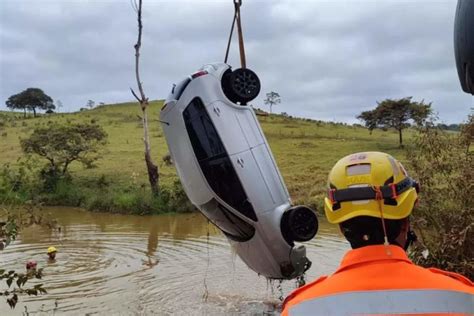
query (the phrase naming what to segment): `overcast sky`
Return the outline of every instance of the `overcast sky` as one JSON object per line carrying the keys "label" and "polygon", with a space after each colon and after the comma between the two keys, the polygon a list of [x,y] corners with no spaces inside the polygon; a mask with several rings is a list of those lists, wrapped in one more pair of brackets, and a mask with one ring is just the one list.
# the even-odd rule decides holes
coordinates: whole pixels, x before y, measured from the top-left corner
{"label": "overcast sky", "polygon": [[[242,16],[248,66],[258,74],[262,83],[262,91],[254,106],[264,108],[263,101],[266,92],[277,91],[282,97],[282,103],[274,107],[274,112],[286,112],[292,115],[317,119],[355,122],[357,113],[373,108],[382,99],[409,96],[431,102],[443,123],[463,122],[474,103],[473,97],[461,91],[456,72],[453,51],[453,25],[456,1],[378,1],[243,0]],[[136,16],[129,0],[0,0],[0,109],[6,108],[4,103],[9,96],[29,87],[41,88],[56,101],[61,99],[65,111],[73,111],[85,106],[87,100],[109,103],[131,101],[129,86],[135,87],[133,46],[137,35]],[[166,1],[144,0],[144,33],[142,49],[141,72],[145,90],[150,99],[165,99],[172,85],[204,64],[215,61],[223,61],[228,34],[233,15],[233,0],[170,0]],[[230,65],[238,66],[238,47],[235,38],[231,50]]]}

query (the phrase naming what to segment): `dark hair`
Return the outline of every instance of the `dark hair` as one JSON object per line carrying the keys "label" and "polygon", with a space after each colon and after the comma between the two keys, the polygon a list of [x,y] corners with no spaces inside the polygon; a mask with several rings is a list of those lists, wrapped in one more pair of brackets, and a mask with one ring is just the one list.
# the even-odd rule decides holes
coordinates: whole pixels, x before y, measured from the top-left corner
{"label": "dark hair", "polygon": [[[381,218],[365,216],[359,216],[343,222],[340,225],[345,238],[350,242],[352,248],[354,249],[370,245],[378,245],[384,243],[384,232]],[[392,244],[398,245],[399,244],[395,240],[399,235],[401,231],[403,222],[407,219],[406,218],[397,220],[384,219],[388,241]],[[403,247],[403,245],[399,245],[399,246]]]}

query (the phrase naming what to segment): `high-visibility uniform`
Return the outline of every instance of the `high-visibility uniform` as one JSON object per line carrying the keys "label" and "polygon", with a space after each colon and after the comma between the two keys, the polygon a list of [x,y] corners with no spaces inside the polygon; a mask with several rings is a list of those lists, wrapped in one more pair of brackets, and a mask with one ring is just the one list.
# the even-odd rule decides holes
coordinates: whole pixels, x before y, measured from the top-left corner
{"label": "high-visibility uniform", "polygon": [[296,290],[285,299],[282,315],[286,316],[303,315],[453,315],[474,315],[474,286],[470,280],[460,275],[432,268],[426,269],[416,265],[411,262],[402,248],[397,246],[374,245],[364,247],[349,251],[344,257],[338,270],[332,275],[323,277]]}

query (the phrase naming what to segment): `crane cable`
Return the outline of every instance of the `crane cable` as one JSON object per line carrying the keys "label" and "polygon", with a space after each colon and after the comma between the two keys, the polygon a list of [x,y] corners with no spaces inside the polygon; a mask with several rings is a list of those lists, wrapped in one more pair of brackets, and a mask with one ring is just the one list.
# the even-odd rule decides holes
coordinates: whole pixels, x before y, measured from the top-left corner
{"label": "crane cable", "polygon": [[237,22],[237,26],[239,46],[240,60],[241,64],[241,68],[245,69],[246,67],[246,61],[244,44],[243,37],[241,22],[240,8],[242,4],[242,0],[233,0],[234,6],[234,15],[228,41],[227,46],[224,62],[225,63],[227,63],[233,32],[233,31],[235,27],[236,20]]}

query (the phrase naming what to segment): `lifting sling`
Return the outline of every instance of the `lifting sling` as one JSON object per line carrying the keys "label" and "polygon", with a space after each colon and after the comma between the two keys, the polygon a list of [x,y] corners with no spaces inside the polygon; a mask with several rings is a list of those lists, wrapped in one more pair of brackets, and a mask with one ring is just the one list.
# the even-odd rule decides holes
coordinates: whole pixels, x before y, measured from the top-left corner
{"label": "lifting sling", "polygon": [[242,0],[233,0],[234,6],[234,10],[235,10],[231,28],[228,41],[227,46],[224,62],[225,63],[227,63],[229,52],[231,42],[234,28],[235,26],[236,21],[237,23],[237,27],[239,46],[240,60],[241,64],[241,68],[245,69],[246,67],[245,49],[244,46],[242,29],[241,22],[240,8],[242,4]]}

